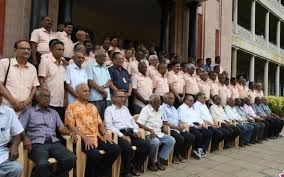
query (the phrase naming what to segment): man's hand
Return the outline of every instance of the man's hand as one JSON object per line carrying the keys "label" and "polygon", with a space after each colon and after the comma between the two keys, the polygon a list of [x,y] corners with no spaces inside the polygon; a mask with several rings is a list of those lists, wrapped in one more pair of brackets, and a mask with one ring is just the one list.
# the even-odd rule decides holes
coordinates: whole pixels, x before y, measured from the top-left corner
{"label": "man's hand", "polygon": [[83,140],[85,144],[85,149],[88,150],[93,149],[91,148],[96,148],[97,147],[90,138],[86,137],[82,137]]}
{"label": "man's hand", "polygon": [[152,138],[156,138],[157,137],[156,133],[152,130],[150,132],[150,137]]}
{"label": "man's hand", "polygon": [[109,134],[105,134],[104,136],[103,134],[103,137],[105,141],[110,143],[113,144],[114,143],[110,135]]}
{"label": "man's hand", "polygon": [[129,136],[122,135],[124,136],[120,137],[125,140],[131,145],[131,140]]}
{"label": "man's hand", "polygon": [[131,96],[131,93],[126,92],[125,95],[127,97]]}
{"label": "man's hand", "polygon": [[141,134],[140,136],[139,132],[133,132],[133,136],[136,137],[140,138]]}
{"label": "man's hand", "polygon": [[32,143],[30,139],[26,136],[25,137],[23,140],[23,145],[25,150],[26,149],[29,153],[32,149]]}
{"label": "man's hand", "polygon": [[15,100],[16,101],[11,102],[12,105],[16,112],[19,111],[23,110],[26,106],[25,105],[24,101],[20,102],[19,102]]}
{"label": "man's hand", "polygon": [[72,132],[71,135],[70,135],[73,143],[76,143],[78,139],[76,133],[74,132]]}
{"label": "man's hand", "polygon": [[19,155],[18,146],[13,145],[10,147],[9,156],[9,160],[13,161],[18,159]]}
{"label": "man's hand", "polygon": [[108,93],[104,90],[102,93],[103,97],[106,98],[108,97]]}

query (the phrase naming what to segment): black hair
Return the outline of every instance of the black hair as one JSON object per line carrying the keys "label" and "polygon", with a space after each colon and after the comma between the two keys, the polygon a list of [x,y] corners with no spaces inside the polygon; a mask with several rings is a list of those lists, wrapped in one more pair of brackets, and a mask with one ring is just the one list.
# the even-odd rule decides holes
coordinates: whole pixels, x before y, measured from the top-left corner
{"label": "black hair", "polygon": [[30,44],[30,42],[24,39],[20,40],[15,41],[14,45],[14,49],[17,49],[19,44],[19,43],[24,42],[26,42]]}

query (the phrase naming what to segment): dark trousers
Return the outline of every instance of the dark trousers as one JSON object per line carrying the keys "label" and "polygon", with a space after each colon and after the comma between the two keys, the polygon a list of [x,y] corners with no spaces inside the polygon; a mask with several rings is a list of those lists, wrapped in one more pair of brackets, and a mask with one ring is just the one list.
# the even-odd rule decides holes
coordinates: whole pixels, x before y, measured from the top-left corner
{"label": "dark trousers", "polygon": [[35,177],[49,177],[50,173],[49,168],[48,158],[53,157],[51,158],[55,158],[58,161],[56,170],[54,173],[54,175],[62,177],[68,177],[68,171],[75,167],[76,161],[76,157],[72,152],[68,150],[60,143],[59,142],[53,143],[50,141],[49,143],[41,144],[33,144],[32,146],[32,150],[29,154],[29,158],[34,162],[35,166],[35,170],[32,176]]}
{"label": "dark trousers", "polygon": [[[137,169],[141,169],[144,163],[144,162],[149,154],[150,150],[150,147],[146,141],[133,135],[133,133],[126,133],[122,131],[121,131],[124,135],[129,136],[131,139],[131,144],[129,143],[124,139],[119,137],[118,139],[118,143],[121,149],[122,165],[121,174],[124,175],[129,174],[130,170],[131,164],[133,164],[133,168]],[[137,151],[133,151],[132,146],[136,146],[137,147]],[[134,153],[134,157],[133,155]]]}
{"label": "dark trousers", "polygon": [[253,126],[254,128],[250,142],[255,142],[257,140],[261,140],[263,138],[264,132],[265,124],[260,122],[250,122],[249,124]]}
{"label": "dark trousers", "polygon": [[216,150],[217,149],[220,142],[224,139],[228,139],[229,133],[230,132],[226,132],[228,131],[221,129],[223,128],[214,128],[210,126],[209,125],[208,130],[212,133],[212,137],[211,148],[212,150]]}
{"label": "dark trousers", "polygon": [[[176,96],[175,99],[174,104],[173,104],[176,109],[178,109],[178,107],[182,104],[184,103],[182,102],[180,102]],[[181,97],[184,95],[180,94],[178,95]]]}
{"label": "dark trousers", "polygon": [[[110,177],[112,174],[112,165],[119,155],[121,151],[120,147],[116,144],[112,144],[103,142],[99,140],[97,148],[93,148],[89,150],[86,150],[83,142],[82,147],[82,151],[86,153],[87,158],[85,174],[85,177],[106,177],[104,176]],[[106,151],[106,154],[101,155],[98,150],[102,150]]]}
{"label": "dark trousers", "polygon": [[95,105],[99,113],[102,120],[104,120],[104,113],[106,108],[111,105],[111,101],[107,100],[101,100],[97,101],[91,101],[91,103]]}
{"label": "dark trousers", "polygon": [[174,148],[174,155],[179,155],[185,157],[185,155],[189,149],[192,144],[193,146],[193,144],[195,140],[195,136],[191,133],[186,131],[184,132],[178,132],[174,130],[171,130],[171,136],[175,138],[176,142]]}
{"label": "dark trousers", "polygon": [[193,148],[194,149],[201,148],[206,152],[210,143],[210,141],[212,137],[213,133],[208,129],[204,128],[198,129],[191,127],[190,130],[191,133],[195,135],[196,138],[195,141]]}
{"label": "dark trousers", "polygon": [[269,120],[268,119],[264,120],[257,120],[257,119],[254,121],[265,124],[263,136],[263,138],[267,138],[271,136],[271,130],[270,132],[271,128],[271,124]]}
{"label": "dark trousers", "polygon": [[271,126],[270,135],[271,136],[278,136],[279,134],[280,133],[281,133],[283,126],[283,121],[279,119],[272,117],[268,118],[265,119],[269,121],[270,121]]}
{"label": "dark trousers", "polygon": [[50,108],[55,110],[59,115],[62,121],[63,123],[64,121],[65,111],[65,107],[59,107],[49,106]]}
{"label": "dark trousers", "polygon": [[140,114],[141,111],[143,107],[141,107],[137,105],[133,104],[133,114],[135,115],[136,114]]}

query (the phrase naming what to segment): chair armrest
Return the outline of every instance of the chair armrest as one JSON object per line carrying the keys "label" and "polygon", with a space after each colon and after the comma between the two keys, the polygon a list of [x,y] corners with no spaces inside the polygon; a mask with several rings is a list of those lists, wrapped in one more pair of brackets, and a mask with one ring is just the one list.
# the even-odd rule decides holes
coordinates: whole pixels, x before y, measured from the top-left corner
{"label": "chair armrest", "polygon": [[67,135],[62,135],[62,136],[66,141],[66,148],[72,152],[73,152],[73,144],[71,136]]}
{"label": "chair armrest", "polygon": [[190,131],[190,129],[189,125],[185,123],[181,123],[180,126],[182,126],[186,131]]}

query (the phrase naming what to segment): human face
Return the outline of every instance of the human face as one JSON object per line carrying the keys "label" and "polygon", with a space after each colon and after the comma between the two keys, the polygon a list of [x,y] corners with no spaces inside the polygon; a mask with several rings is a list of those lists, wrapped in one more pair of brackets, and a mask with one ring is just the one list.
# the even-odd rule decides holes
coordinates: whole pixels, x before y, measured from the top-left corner
{"label": "human face", "polygon": [[218,96],[217,95],[214,101],[214,102],[216,105],[220,105],[221,101],[221,98]]}
{"label": "human face", "polygon": [[114,104],[119,107],[121,107],[125,102],[125,93],[123,92],[118,91],[114,97],[113,98]]}
{"label": "human face", "polygon": [[88,101],[88,98],[90,94],[88,85],[86,84],[82,86],[81,87],[78,91],[77,89],[78,98],[83,101]]}
{"label": "human face", "polygon": [[109,39],[105,39],[103,43],[103,47],[105,50],[109,50],[110,46],[110,40]]}
{"label": "human face", "polygon": [[215,63],[220,64],[221,60],[220,57],[218,57],[215,59]]}
{"label": "human face", "polygon": [[230,84],[229,79],[226,79],[225,81],[225,85],[228,86]]}
{"label": "human face", "polygon": [[52,28],[53,22],[51,18],[49,17],[45,17],[42,22],[42,26],[45,28],[50,29]]}
{"label": "human face", "polygon": [[173,106],[175,99],[174,94],[173,93],[169,93],[167,96],[166,103],[171,106]]}
{"label": "human face", "polygon": [[204,72],[203,71],[200,75],[200,79],[204,81],[205,83],[208,79],[208,74]]}
{"label": "human face", "polygon": [[144,55],[142,51],[137,51],[136,54],[136,60],[139,62],[144,59]]}
{"label": "human face", "polygon": [[173,66],[173,70],[176,74],[177,73],[179,72],[181,68],[179,63]]}
{"label": "human face", "polygon": [[210,79],[214,81],[216,80],[217,76],[217,74],[216,73],[212,73],[211,75],[210,73]]}
{"label": "human face", "polygon": [[96,55],[96,61],[99,65],[103,65],[105,63],[106,59],[106,53],[104,52],[98,52]]}
{"label": "human face", "polygon": [[158,110],[160,107],[161,101],[159,96],[158,96],[156,97],[155,97],[151,103],[151,106],[156,110]]}
{"label": "human face", "polygon": [[203,104],[205,104],[206,100],[207,99],[205,95],[203,95],[199,97],[198,100]]}
{"label": "human face", "polygon": [[71,35],[71,34],[73,30],[73,26],[71,25],[66,25],[68,26],[64,27],[64,31],[69,35]]}
{"label": "human face", "polygon": [[211,62],[211,57],[210,59],[206,59],[206,64],[211,65],[212,61]]}
{"label": "human face", "polygon": [[250,84],[249,82],[249,89],[254,90],[255,88],[255,83],[251,82]]}
{"label": "human face", "polygon": [[56,44],[52,49],[52,51],[51,51],[54,58],[57,59],[57,60],[62,58],[63,57],[64,47],[62,44]]}
{"label": "human face", "polygon": [[15,50],[15,54],[16,58],[20,58],[27,59],[30,57],[31,52],[31,48],[29,43],[25,41],[21,41],[23,42],[20,42]]}
{"label": "human face", "polygon": [[232,107],[236,104],[235,103],[234,99],[229,98],[227,104]]}
{"label": "human face", "polygon": [[167,71],[167,67],[165,63],[163,63],[159,65],[158,68],[159,73],[163,76],[165,75]]}
{"label": "human face", "polygon": [[144,75],[146,75],[147,71],[147,66],[145,62],[141,63],[139,63],[138,68],[139,72]]}
{"label": "human face", "polygon": [[236,98],[238,99],[235,99],[235,105],[240,106],[242,105],[242,102],[240,98]]}
{"label": "human face", "polygon": [[115,58],[113,58],[113,61],[115,65],[120,66],[122,67],[124,62],[124,59],[122,54],[117,54]]}
{"label": "human face", "polygon": [[193,66],[187,69],[188,74],[192,75],[192,73],[193,75],[195,71],[195,67]]}
{"label": "human face", "polygon": [[257,83],[256,88],[258,91],[262,90],[262,84],[258,84]]}
{"label": "human face", "polygon": [[154,58],[150,60],[149,61],[150,65],[155,66],[153,67],[157,67],[159,63],[158,58]]}
{"label": "human face", "polygon": [[47,91],[41,91],[41,93],[36,97],[39,107],[47,108],[49,106],[50,100],[50,93]]}
{"label": "human face", "polygon": [[261,102],[261,100],[258,96],[257,98],[256,96],[255,101],[256,104],[260,104]]}
{"label": "human face", "polygon": [[81,43],[86,41],[86,38],[87,36],[85,32],[80,32],[78,35],[78,41],[82,42]]}
{"label": "human face", "polygon": [[220,74],[218,78],[220,83],[223,84],[224,84],[226,79],[225,76],[226,75],[221,74],[221,76]]}
{"label": "human face", "polygon": [[133,57],[133,51],[131,50],[126,50],[125,54],[125,58],[129,59]]}
{"label": "human face", "polygon": [[117,38],[113,38],[111,41],[111,45],[116,47],[118,43],[118,39]]}
{"label": "human face", "polygon": [[75,64],[80,67],[81,67],[82,64],[85,60],[84,54],[81,52],[75,52],[74,55],[73,59]]}
{"label": "human face", "polygon": [[194,102],[194,100],[192,96],[188,96],[186,100],[185,98],[185,103],[190,107],[192,107]]}

